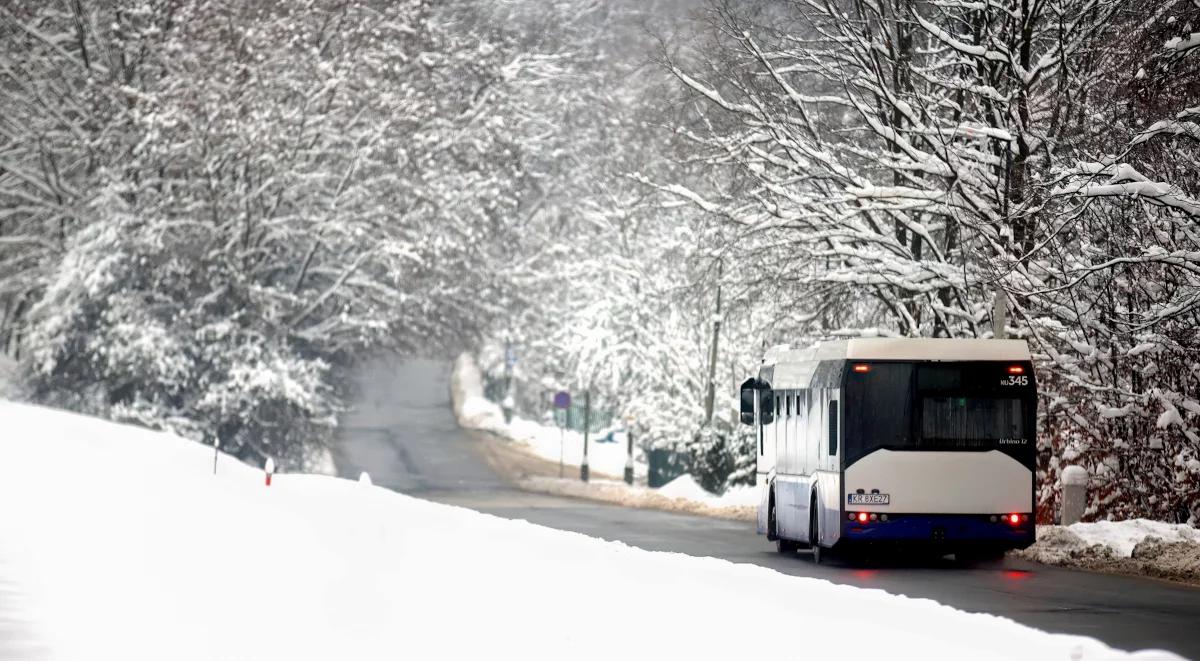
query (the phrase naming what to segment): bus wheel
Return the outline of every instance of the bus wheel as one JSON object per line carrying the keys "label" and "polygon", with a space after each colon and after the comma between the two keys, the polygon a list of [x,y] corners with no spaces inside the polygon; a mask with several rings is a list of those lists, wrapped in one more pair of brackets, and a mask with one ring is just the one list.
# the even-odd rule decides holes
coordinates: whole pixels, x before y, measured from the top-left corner
{"label": "bus wheel", "polygon": [[796,541],[779,538],[777,541],[777,550],[779,554],[789,555],[793,554],[798,550],[799,546]]}
{"label": "bus wheel", "polygon": [[816,511],[816,501],[814,499],[810,507],[810,542],[812,553],[812,557],[814,564],[820,564],[821,560],[822,550],[820,543],[819,518]]}
{"label": "bus wheel", "polygon": [[772,492],[769,497],[767,531],[767,541],[777,541],[778,539],[776,523],[776,517],[774,493],[772,487]]}

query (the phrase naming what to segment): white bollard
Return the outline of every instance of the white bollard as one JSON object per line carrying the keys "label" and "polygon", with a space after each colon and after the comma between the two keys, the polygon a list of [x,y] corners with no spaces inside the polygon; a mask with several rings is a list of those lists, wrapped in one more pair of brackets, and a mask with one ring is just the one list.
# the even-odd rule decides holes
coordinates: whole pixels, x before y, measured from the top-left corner
{"label": "white bollard", "polygon": [[1061,474],[1062,496],[1060,519],[1061,526],[1069,526],[1081,520],[1087,505],[1087,484],[1089,477],[1087,470],[1079,466],[1067,466]]}

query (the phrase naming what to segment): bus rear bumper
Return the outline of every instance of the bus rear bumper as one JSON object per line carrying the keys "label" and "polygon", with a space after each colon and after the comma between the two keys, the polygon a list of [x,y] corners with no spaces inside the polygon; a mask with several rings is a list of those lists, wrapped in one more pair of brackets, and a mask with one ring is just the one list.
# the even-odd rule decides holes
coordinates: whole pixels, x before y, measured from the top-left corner
{"label": "bus rear bumper", "polygon": [[846,546],[871,545],[875,543],[909,543],[950,548],[964,548],[983,547],[1000,550],[1021,549],[1030,546],[1035,540],[1035,526],[1031,513],[1015,525],[997,515],[927,514],[889,514],[887,521],[879,520],[864,523],[843,521],[841,543]]}

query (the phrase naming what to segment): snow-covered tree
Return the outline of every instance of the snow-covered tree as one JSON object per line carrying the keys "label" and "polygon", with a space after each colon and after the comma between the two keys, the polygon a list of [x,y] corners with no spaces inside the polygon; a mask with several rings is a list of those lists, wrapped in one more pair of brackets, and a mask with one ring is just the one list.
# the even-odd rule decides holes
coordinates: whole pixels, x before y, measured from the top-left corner
{"label": "snow-covered tree", "polygon": [[[24,73],[64,95],[114,100],[72,124],[52,125],[66,150],[86,144],[95,162],[71,169],[72,216],[64,217],[24,170],[9,169],[5,192],[18,200],[37,192],[39,206],[15,211],[21,224],[5,225],[13,272],[29,271],[24,286],[5,302],[29,301],[14,314],[38,398],[223,441],[221,446],[255,459],[267,453],[294,466],[329,439],[342,393],[340,373],[356,356],[385,345],[411,351],[457,345],[507,310],[496,301],[512,292],[510,263],[520,252],[528,166],[541,154],[528,151],[554,119],[528,101],[527,89],[557,75],[553,56],[532,59],[521,41],[490,40],[468,25],[468,16],[488,14],[487,3],[285,2],[194,1],[174,3],[77,3],[75,13],[49,8],[7,17],[6,28],[41,45],[30,54],[15,46],[4,60],[27,68],[9,78],[21,113],[14,135],[39,131],[46,104]],[[26,236],[57,251],[45,261],[14,239]],[[48,219],[65,219],[59,237],[43,230]],[[28,162],[38,152],[16,150]]]}
{"label": "snow-covered tree", "polygon": [[[694,145],[689,164],[702,157],[712,173],[727,173],[723,181],[681,175],[655,182],[658,188],[734,227],[744,290],[768,290],[778,297],[782,325],[772,341],[864,332],[915,335],[990,337],[997,291],[1011,311],[1006,332],[1028,338],[1042,358],[1045,399],[1043,501],[1053,500],[1058,466],[1083,458],[1100,476],[1094,512],[1187,517],[1195,434],[1187,416],[1195,384],[1184,360],[1172,376],[1156,375],[1152,364],[1164,351],[1187,355],[1194,343],[1195,321],[1191,314],[1191,182],[1158,180],[1113,154],[1152,153],[1158,140],[1187,141],[1194,136],[1188,89],[1196,78],[1189,57],[1194,8],[1184,1],[1134,8],[1105,0],[963,2],[804,0],[796,3],[712,4],[707,41],[667,64],[694,106],[678,131]],[[1159,461],[1133,457],[1124,447],[1154,445],[1165,434],[1174,444]],[[1188,180],[1195,156],[1172,145],[1169,171]],[[1166,113],[1141,123],[1131,110],[1152,96]],[[1137,497],[1118,485],[1121,475],[1139,485]],[[1117,429],[1140,416],[1140,427]]]}
{"label": "snow-covered tree", "polygon": [[1071,463],[1090,468],[1096,493],[1092,512],[1120,517],[1138,515],[1182,521],[1197,517],[1200,507],[1195,495],[1200,482],[1200,383],[1194,358],[1200,328],[1196,221],[1200,220],[1200,136],[1196,106],[1200,97],[1200,41],[1192,34],[1200,22],[1200,6],[1185,1],[1123,7],[1088,56],[1091,71],[1088,93],[1076,102],[1076,131],[1069,149],[1061,149],[1051,193],[1057,222],[1042,254],[1030,261],[1028,278],[1022,285],[1031,327],[1051,362],[1047,418],[1050,435],[1042,497],[1053,500],[1059,469]]}

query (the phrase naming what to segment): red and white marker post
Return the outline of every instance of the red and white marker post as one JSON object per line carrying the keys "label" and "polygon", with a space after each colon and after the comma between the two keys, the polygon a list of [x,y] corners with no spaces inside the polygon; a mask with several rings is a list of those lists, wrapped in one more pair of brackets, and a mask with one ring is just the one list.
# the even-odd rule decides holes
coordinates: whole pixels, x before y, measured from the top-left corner
{"label": "red and white marker post", "polygon": [[272,476],[275,470],[275,466],[272,458],[268,457],[265,463],[264,472],[265,470],[265,484],[267,487],[271,486]]}

